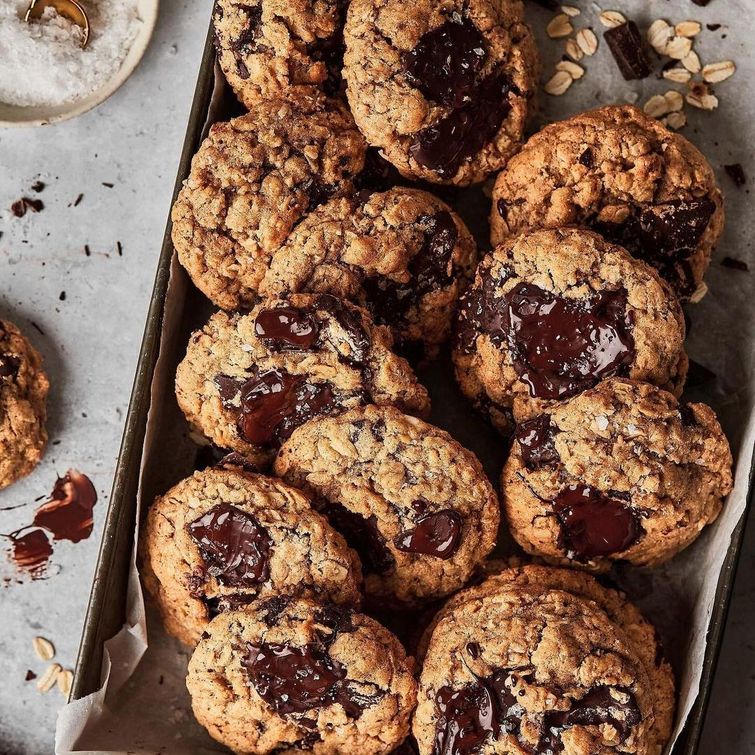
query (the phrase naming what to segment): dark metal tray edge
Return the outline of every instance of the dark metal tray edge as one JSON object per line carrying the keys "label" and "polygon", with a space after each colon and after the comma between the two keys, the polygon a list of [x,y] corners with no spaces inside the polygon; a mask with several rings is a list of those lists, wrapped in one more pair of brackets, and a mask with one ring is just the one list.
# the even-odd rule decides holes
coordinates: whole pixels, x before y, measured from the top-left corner
{"label": "dark metal tray edge", "polygon": [[[81,699],[100,688],[104,643],[120,630],[124,621],[124,607],[133,542],[138,481],[151,394],[151,385],[157,360],[173,247],[171,241],[171,221],[168,217],[140,351],[110,499],[79,649],[70,700]],[[701,676],[699,694],[686,723],[684,732],[673,751],[675,755],[697,755],[720,651],[746,525],[754,494],[755,456],[750,468],[746,509],[733,532],[718,582]],[[213,88],[215,55],[210,26],[204,48],[173,195],[174,200],[189,171],[192,158],[199,145]]]}

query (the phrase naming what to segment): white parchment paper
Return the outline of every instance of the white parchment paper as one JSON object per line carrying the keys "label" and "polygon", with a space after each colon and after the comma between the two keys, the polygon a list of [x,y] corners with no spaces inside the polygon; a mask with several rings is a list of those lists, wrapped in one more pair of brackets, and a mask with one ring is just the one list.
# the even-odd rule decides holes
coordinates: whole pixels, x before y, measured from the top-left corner
{"label": "white parchment paper", "polygon": [[[712,114],[686,107],[689,123],[682,133],[696,143],[711,161],[725,195],[727,227],[706,279],[710,292],[701,303],[687,307],[691,325],[687,345],[691,359],[713,374],[697,369],[691,375],[685,398],[709,403],[717,410],[736,457],[735,488],[718,520],[690,548],[659,570],[624,568],[613,575],[659,629],[678,680],[678,711],[674,739],[678,736],[697,696],[708,629],[720,572],[734,528],[744,512],[755,436],[755,334],[752,328],[755,297],[755,254],[752,247],[755,212],[749,193],[755,182],[755,163],[752,152],[755,135],[755,59],[749,53],[750,31],[755,23],[755,5],[748,0],[714,0],[704,9],[686,0],[618,0],[604,5],[608,9],[620,9],[644,30],[657,17],[676,22],[691,18],[701,21],[705,28],[694,44],[704,63],[733,58],[739,68],[734,78],[715,87],[721,106]],[[57,755],[77,753],[200,755],[223,752],[194,721],[184,683],[188,651],[163,633],[159,620],[144,603],[133,558],[127,601],[127,624],[106,646],[99,692],[65,706],[59,717],[56,744]],[[140,484],[140,508],[142,512],[154,497],[191,472],[197,462],[197,447],[192,443],[172,394],[173,376],[191,331],[202,324],[211,311],[174,259],[168,291],[160,355],[154,378]],[[617,102],[643,103],[653,94],[684,86],[653,77],[640,82],[624,82],[602,38],[597,55],[581,60],[587,74],[562,97],[542,96],[535,126],[597,106]],[[444,427],[480,457],[493,479],[503,463],[499,440],[468,408],[453,390],[449,363],[443,359],[421,376],[433,395],[433,422]],[[535,7],[528,12],[539,41],[546,80],[563,53],[563,41],[549,40],[543,31],[552,14]],[[456,204],[474,231],[487,211],[479,192],[465,192]],[[575,27],[591,26],[601,38],[598,5],[584,0],[569,0],[583,12],[573,20]],[[227,114],[227,99],[219,76],[208,123]],[[750,182],[737,189],[722,167],[741,162]],[[720,265],[726,255],[748,262],[751,273],[739,271]],[[511,552],[511,541],[502,532],[500,553]],[[722,24],[715,32],[704,24]]]}

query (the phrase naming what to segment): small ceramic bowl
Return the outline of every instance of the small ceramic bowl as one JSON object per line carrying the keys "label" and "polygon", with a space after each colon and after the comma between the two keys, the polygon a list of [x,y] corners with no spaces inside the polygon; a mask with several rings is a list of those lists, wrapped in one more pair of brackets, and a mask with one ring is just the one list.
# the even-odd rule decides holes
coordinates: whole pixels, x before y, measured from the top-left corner
{"label": "small ceramic bowl", "polygon": [[0,102],[0,127],[42,126],[69,119],[80,115],[97,106],[108,98],[127,80],[143,57],[153,33],[158,14],[159,0],[140,0],[137,4],[138,12],[142,22],[126,57],[117,73],[99,89],[86,97],[69,103],[55,106],[18,106]]}

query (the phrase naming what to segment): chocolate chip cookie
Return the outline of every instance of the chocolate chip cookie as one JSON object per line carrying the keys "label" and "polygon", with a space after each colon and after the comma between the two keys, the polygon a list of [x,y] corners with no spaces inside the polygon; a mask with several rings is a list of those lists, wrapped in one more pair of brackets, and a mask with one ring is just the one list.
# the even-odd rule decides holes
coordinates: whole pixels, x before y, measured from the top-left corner
{"label": "chocolate chip cookie", "polygon": [[273,251],[277,250],[304,215],[331,198],[353,192],[353,177],[363,169],[365,144],[344,104],[313,92],[295,91],[280,99],[260,100],[249,114],[214,125],[193,159],[191,171],[172,210],[172,238],[180,260],[197,287],[217,305],[228,310],[251,306]]}
{"label": "chocolate chip cookie", "polygon": [[705,526],[714,521],[722,508],[722,499],[732,490],[732,454],[714,412],[704,404],[680,404],[671,394],[649,384],[614,378],[556,406],[516,428],[513,446],[502,476],[503,498],[511,532],[526,552],[537,554],[549,560],[599,571],[608,569],[614,560],[652,566],[664,562],[694,541]]}
{"label": "chocolate chip cookie", "polygon": [[700,287],[714,247],[722,231],[724,220],[722,197],[707,159],[688,141],[631,105],[604,107],[549,125],[531,138],[498,176],[493,192],[491,232],[494,245],[523,230],[578,225],[591,228],[654,266],[681,297],[688,297]]}
{"label": "chocolate chip cookie", "polygon": [[621,753],[650,754],[655,716],[653,691],[647,673],[627,636],[596,603],[561,590],[510,589],[479,595],[459,603],[440,620],[433,631],[421,675],[417,709],[412,726],[421,754],[497,752],[579,753],[586,755]]}
{"label": "chocolate chip cookie", "polygon": [[332,95],[338,92],[343,53],[343,27],[346,3],[342,0],[216,0],[213,16],[218,61],[228,82],[242,103],[251,111],[261,99],[285,95],[296,89],[321,88]]}
{"label": "chocolate chip cookie", "polygon": [[420,0],[409,5],[401,0],[353,0],[349,7],[344,34],[346,45],[343,73],[354,118],[370,144],[379,147],[383,155],[406,177],[459,185],[478,182],[500,168],[519,147],[537,77],[537,54],[531,31],[522,19],[523,3],[519,0],[502,3],[491,0]]}
{"label": "chocolate chip cookie", "polygon": [[620,590],[602,585],[591,575],[578,571],[533,564],[509,567],[501,562],[488,562],[486,571],[489,576],[480,584],[461,591],[448,600],[425,633],[420,650],[423,657],[435,626],[445,617],[451,614],[468,601],[480,599],[508,590],[525,590],[537,594],[558,590],[595,603],[624,634],[634,653],[647,673],[654,700],[654,721],[650,736],[648,753],[661,755],[671,735],[675,705],[675,685],[673,672],[670,665],[665,659],[660,641],[654,628]]}
{"label": "chocolate chip cookie", "polygon": [[390,407],[365,406],[333,418],[321,418],[299,428],[281,448],[274,467],[280,477],[311,493],[315,504],[359,553],[365,575],[365,593],[376,604],[395,606],[397,602],[411,605],[430,598],[445,596],[461,587],[494,546],[499,522],[499,504],[477,458],[443,431]]}
{"label": "chocolate chip cookie", "polygon": [[221,614],[209,624],[190,661],[187,682],[195,716],[216,740],[238,753],[295,753],[380,755],[390,753],[407,735],[416,698],[416,684],[412,672],[412,663],[397,639],[373,619],[345,608],[303,600],[272,598],[255,602],[244,611]]}
{"label": "chocolate chip cookie", "polygon": [[329,295],[296,294],[284,299],[265,299],[247,314],[216,312],[203,329],[192,336],[185,357],[176,371],[176,395],[180,406],[190,423],[220,448],[236,450],[260,468],[271,461],[278,447],[296,427],[318,416],[330,415],[368,403],[397,405],[403,410],[424,415],[430,408],[426,389],[419,383],[407,361],[391,352],[392,340],[388,327],[375,325],[365,310]]}
{"label": "chocolate chip cookie", "polygon": [[366,306],[378,322],[390,325],[398,343],[409,346],[431,359],[448,336],[459,293],[472,276],[477,253],[474,240],[461,219],[445,203],[426,192],[409,188],[395,188],[367,196],[335,199],[317,208],[298,225],[278,252],[274,253],[260,290],[265,296],[305,291],[330,293]]}
{"label": "chocolate chip cookie", "polygon": [[150,509],[141,542],[142,577],[159,608],[168,631],[188,645],[195,645],[210,619],[220,612],[242,608],[257,598],[279,595],[304,596],[357,607],[360,602],[361,569],[357,556],[324,517],[316,513],[305,495],[279,480],[233,468],[209,468],[183,480],[157,499]]}
{"label": "chocolate chip cookie", "polygon": [[459,305],[454,354],[457,379],[463,391],[502,432],[510,430],[512,413],[516,421],[527,419],[555,401],[566,399],[615,374],[647,381],[681,394],[688,363],[683,345],[685,328],[682,310],[675,296],[650,265],[631,257],[623,248],[610,244],[595,233],[573,229],[528,232],[505,241],[480,263],[472,286]]}
{"label": "chocolate chip cookie", "polygon": [[35,468],[42,456],[47,442],[46,419],[46,401],[50,383],[42,368],[42,359],[16,326],[8,321],[0,320],[0,490],[28,474]]}

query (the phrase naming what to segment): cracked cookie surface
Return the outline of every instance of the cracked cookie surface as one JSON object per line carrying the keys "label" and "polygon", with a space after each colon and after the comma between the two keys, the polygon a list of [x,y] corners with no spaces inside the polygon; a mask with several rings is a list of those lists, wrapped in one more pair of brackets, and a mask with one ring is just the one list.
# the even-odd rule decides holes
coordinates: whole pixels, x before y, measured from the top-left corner
{"label": "cracked cookie surface", "polygon": [[317,208],[296,227],[282,247],[274,255],[259,290],[265,295],[305,291],[329,293],[368,307],[378,322],[390,325],[398,344],[420,344],[425,356],[432,358],[448,336],[459,294],[473,274],[476,252],[474,240],[461,219],[443,202],[427,192],[409,188],[395,188],[369,196],[335,199]]}
{"label": "cracked cookie surface", "polygon": [[212,621],[190,660],[187,681],[195,716],[214,738],[238,753],[291,755],[305,751],[320,755],[351,752],[367,755],[387,755],[406,737],[416,699],[416,684],[412,672],[412,662],[397,639],[373,619],[345,608],[308,601],[273,598],[252,603],[245,611],[222,614]]}
{"label": "cracked cookie surface", "polygon": [[654,720],[653,697],[648,676],[626,635],[595,603],[565,591],[512,589],[476,596],[459,603],[438,622],[432,634],[423,667],[413,728],[421,755],[482,753],[565,752],[571,755],[609,755],[615,753],[650,755]]}
{"label": "cracked cookie surface", "polygon": [[457,379],[463,392],[503,433],[511,430],[511,418],[519,422],[538,413],[551,403],[568,398],[610,376],[620,375],[657,384],[680,395],[689,363],[684,348],[685,326],[682,310],[674,294],[652,267],[631,257],[624,249],[606,242],[595,233],[574,229],[531,231],[505,241],[480,262],[473,284],[460,301],[455,333],[454,360]]}
{"label": "cracked cookie surface", "polygon": [[329,94],[338,92],[343,52],[343,27],[346,3],[342,0],[216,0],[213,13],[215,40],[219,63],[228,82],[242,103],[250,110],[256,107],[260,99],[281,96],[294,89],[307,88],[321,88]]}
{"label": "cracked cookie surface", "polygon": [[553,407],[518,428],[502,477],[504,506],[512,534],[524,549],[552,561],[599,571],[608,569],[616,558],[638,565],[657,565],[669,559],[695,540],[705,526],[717,519],[724,498],[732,488],[732,458],[729,446],[712,409],[703,404],[680,404],[671,394],[648,384],[613,378],[578,396]]}
{"label": "cracked cookie surface", "polygon": [[321,418],[299,428],[282,447],[275,463],[276,474],[312,494],[315,507],[324,512],[360,555],[365,576],[365,593],[375,604],[394,605],[396,601],[410,605],[451,593],[462,586],[494,546],[500,515],[498,502],[477,458],[443,431],[390,407],[367,406],[332,418]]}
{"label": "cracked cookie surface", "polygon": [[634,256],[653,264],[681,297],[688,297],[700,286],[714,247],[722,231],[724,220],[722,197],[707,159],[688,141],[631,105],[604,107],[549,125],[530,138],[495,180],[491,218],[492,244],[531,228],[554,228],[571,225],[585,226],[626,247]]}
{"label": "cracked cookie surface", "polygon": [[344,78],[347,84],[347,95],[356,121],[370,144],[380,148],[384,156],[405,176],[440,183],[464,185],[481,181],[492,172],[500,169],[519,146],[537,76],[537,53],[531,31],[522,18],[523,6],[520,0],[501,3],[490,0],[420,0],[409,5],[401,0],[353,0],[349,7],[345,29]]}
{"label": "cracked cookie surface", "polygon": [[281,595],[310,597],[332,603],[359,606],[361,570],[357,556],[323,516],[315,513],[306,495],[276,479],[233,468],[212,468],[193,474],[156,499],[150,509],[140,545],[143,581],[156,602],[167,630],[187,645],[195,646],[210,619],[219,612],[240,609],[256,599]]}
{"label": "cracked cookie surface", "polygon": [[330,415],[369,403],[399,405],[403,410],[423,415],[429,411],[428,391],[419,383],[407,361],[391,352],[392,338],[387,327],[374,324],[365,310],[329,295],[296,294],[284,299],[265,299],[247,314],[216,312],[202,330],[194,332],[176,375],[176,393],[179,405],[191,424],[219,447],[237,451],[259,468],[271,462],[276,450],[295,428],[317,416]]}
{"label": "cracked cookie surface", "polygon": [[0,320],[0,490],[32,472],[41,458],[47,442],[46,419],[46,401],[50,383],[42,368],[42,359],[16,326],[8,321]]}
{"label": "cracked cookie surface", "polygon": [[252,306],[258,287],[272,253],[280,247],[296,224],[312,209],[331,198],[350,194],[353,190],[352,178],[362,170],[366,145],[344,104],[316,93],[289,92],[287,99],[260,100],[249,114],[213,126],[192,161],[191,171],[172,209],[172,238],[180,261],[198,288],[218,306],[228,310]]}

